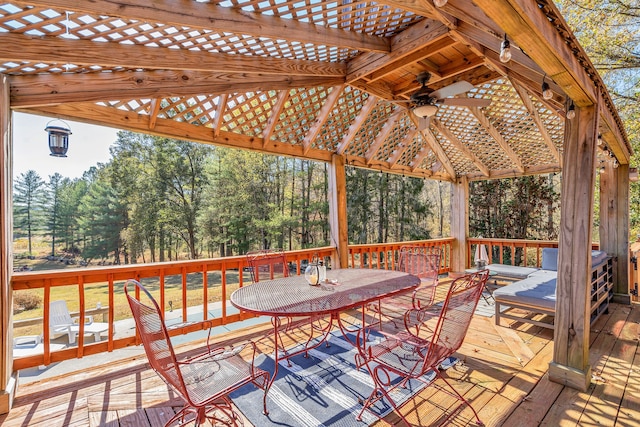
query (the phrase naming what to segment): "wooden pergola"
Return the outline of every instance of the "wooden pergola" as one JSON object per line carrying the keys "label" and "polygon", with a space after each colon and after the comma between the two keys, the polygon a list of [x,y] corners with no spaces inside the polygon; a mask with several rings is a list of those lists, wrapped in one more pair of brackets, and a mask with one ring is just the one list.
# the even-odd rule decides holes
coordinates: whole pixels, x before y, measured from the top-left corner
{"label": "wooden pergola", "polygon": [[[468,190],[470,181],[563,171],[554,356],[548,374],[554,381],[586,390],[591,378],[589,362],[589,276],[596,169],[604,169],[600,182],[600,248],[618,259],[614,278],[617,301],[628,302],[628,192],[630,144],[604,83],[551,0],[471,0],[293,1],[289,0],[241,1],[170,0],[156,1],[110,0],[13,0],[0,5],[0,120],[1,202],[0,309],[1,315],[0,412],[8,411],[15,388],[11,358],[12,292],[12,165],[11,112],[16,111],[56,117],[164,136],[331,163],[331,232],[343,267],[347,256],[345,165],[453,182],[453,270],[464,270],[468,221]],[[427,121],[413,114],[419,74],[429,72],[425,94],[441,89],[452,97],[432,101],[434,115]],[[510,42],[511,59],[505,63],[499,59],[504,38]],[[452,86],[469,88],[463,92],[449,90]],[[543,94],[543,82],[551,92]]]}

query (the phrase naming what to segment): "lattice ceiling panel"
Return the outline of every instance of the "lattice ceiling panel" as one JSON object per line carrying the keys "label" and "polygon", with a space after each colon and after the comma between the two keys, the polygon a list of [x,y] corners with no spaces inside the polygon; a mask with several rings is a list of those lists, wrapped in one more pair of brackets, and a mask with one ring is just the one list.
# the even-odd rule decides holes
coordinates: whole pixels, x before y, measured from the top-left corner
{"label": "lattice ceiling panel", "polygon": [[296,145],[301,145],[310,127],[315,123],[317,114],[320,110],[332,88],[317,87],[309,89],[293,89],[289,92],[287,100],[276,124],[271,139]]}
{"label": "lattice ceiling panel", "polygon": [[545,107],[540,101],[535,98],[533,98],[536,107],[541,120],[555,145],[560,153],[562,155],[564,147],[563,145],[564,133],[564,120],[562,119],[556,114]]}
{"label": "lattice ceiling panel", "polygon": [[343,2],[329,1],[319,1],[305,0],[293,3],[280,0],[231,0],[217,2],[221,5],[241,8],[246,11],[258,11],[262,13],[288,19],[294,19],[315,24],[324,27],[330,27],[387,37],[392,35],[423,18],[401,9],[393,9],[387,6],[367,1],[347,1]]}
{"label": "lattice ceiling panel", "polygon": [[421,132],[416,132],[411,140],[404,143],[405,147],[400,157],[396,164],[411,167],[415,167],[415,159],[418,154],[423,154],[428,148],[425,142],[420,133]]}
{"label": "lattice ceiling panel", "polygon": [[507,169],[511,169],[513,165],[509,158],[505,155],[501,148],[469,110],[465,108],[446,106],[441,106],[438,113],[441,122],[449,131],[488,167],[494,170]]}
{"label": "lattice ceiling panel", "polygon": [[433,150],[429,150],[426,156],[418,166],[419,169],[429,170],[435,173],[438,172],[445,172],[440,161]]}
{"label": "lattice ceiling panel", "polygon": [[[175,48],[222,53],[334,62],[343,61],[355,56],[358,52],[333,46],[315,45],[298,41],[275,40],[247,35],[216,32],[203,28],[183,27],[126,20],[104,16],[94,16],[78,13],[68,13],[47,8],[20,7],[9,4],[0,7],[0,32],[9,32],[23,33],[34,36],[60,36],[66,38],[92,40],[98,42],[114,42],[158,47]],[[45,67],[61,72],[74,72],[103,71],[104,67],[79,67],[69,63],[64,67],[49,65]],[[34,64],[13,64],[2,67],[11,70],[12,74],[25,73],[34,73]]]}
{"label": "lattice ceiling panel", "polygon": [[407,133],[413,127],[413,123],[410,120],[407,114],[401,114],[399,118],[396,121],[393,128],[388,135],[383,144],[377,152],[375,158],[375,160],[382,162],[388,162],[397,154],[396,150],[403,150],[407,141],[405,141]]}
{"label": "lattice ceiling panel", "polygon": [[348,147],[347,146],[346,154],[359,157],[364,157],[371,144],[379,133],[381,129],[396,109],[397,107],[393,104],[383,101],[379,101],[369,114],[365,122],[358,131]]}
{"label": "lattice ceiling panel", "polygon": [[227,131],[231,131],[252,137],[261,136],[263,132],[273,107],[277,101],[277,91],[270,91],[268,92],[251,92],[229,96],[225,110],[222,117],[223,120],[221,129]]}
{"label": "lattice ceiling panel", "polygon": [[[278,153],[278,144],[305,145],[303,157],[323,161],[328,156],[315,150],[332,151],[344,146],[342,153],[359,163],[368,155],[382,128],[402,104],[389,103],[398,96],[408,96],[415,89],[415,76],[437,63],[442,84],[453,79],[471,81],[476,87],[464,96],[492,100],[491,105],[477,110],[441,105],[436,116],[444,131],[429,126],[458,175],[471,174],[477,179],[479,170],[489,169],[491,175],[510,175],[519,162],[536,170],[558,170],[557,161],[540,134],[537,124],[509,80],[488,69],[482,57],[470,57],[470,48],[451,39],[433,40],[428,33],[444,24],[428,22],[442,18],[430,12],[431,3],[391,2],[392,6],[367,0],[186,0],[180,4],[184,13],[171,13],[159,2],[149,2],[146,8],[99,9],[94,2],[51,2],[59,7],[26,6],[22,0],[0,4],[0,34],[13,43],[1,46],[0,73],[10,75],[11,104],[35,112],[42,104],[61,110],[62,114],[83,116],[64,105],[98,99],[98,105],[143,115],[156,114],[158,118],[201,126],[218,125],[217,131],[238,133],[253,138],[263,138],[267,129],[272,144],[256,144],[257,149]],[[419,133],[408,141],[405,136],[416,127],[405,114],[399,118],[371,161],[372,167],[386,170],[390,159],[397,167],[442,171],[442,165]],[[256,58],[246,70],[232,70],[224,106],[217,96],[202,90],[202,79],[209,77],[198,58],[210,58],[214,52],[221,68],[227,60],[235,64],[240,55]],[[534,95],[528,95],[554,145],[562,152],[564,125],[562,97],[567,96],[556,88],[556,97],[544,105]],[[527,61],[521,64],[514,58],[505,68],[526,67],[527,81],[521,83],[531,94],[538,89],[530,84],[543,76],[540,67]],[[407,31],[405,36],[393,38],[394,50],[424,52],[427,59],[397,58],[384,52],[392,37]],[[325,105],[333,89],[329,86],[346,80],[354,82],[342,90],[333,105]],[[175,67],[159,57],[164,51],[177,55],[186,51],[184,64]],[[461,24],[475,25],[461,9],[453,6],[446,11]],[[133,82],[137,99],[128,99],[124,93],[132,88],[131,71],[142,78]],[[517,154],[517,159],[510,158],[501,146],[502,139]],[[184,125],[166,133],[179,136],[189,133]],[[95,55],[84,55],[87,45],[101,47]],[[265,80],[263,74],[273,74],[274,65],[286,71]],[[160,86],[170,98],[154,99]],[[84,88],[71,87],[80,73]],[[36,78],[20,76],[40,74],[38,86],[31,84]],[[189,72],[189,79],[181,79],[178,70]],[[459,6],[473,4],[472,0],[458,0]],[[93,12],[66,12],[63,7]],[[109,118],[110,123],[119,123],[118,115]],[[367,117],[361,116],[363,105],[367,105]],[[256,25],[239,24],[251,19]],[[283,59],[271,63],[266,57]],[[486,22],[486,31],[496,23]],[[211,138],[225,138],[217,132]],[[367,100],[377,103],[370,109]],[[341,63],[327,66],[319,62]],[[472,42],[483,43],[482,36]],[[601,80],[593,79],[598,89]]]}
{"label": "lattice ceiling panel", "polygon": [[193,97],[180,97],[164,99],[161,102],[160,109],[157,117],[171,119],[182,122],[187,122],[193,125],[210,126],[215,116],[216,109],[219,101],[219,97],[214,95],[201,95]]}
{"label": "lattice ceiling panel", "polygon": [[143,115],[148,115],[149,110],[151,102],[151,99],[144,99],[134,100],[136,99],[124,101],[116,100],[105,102],[96,103],[98,105],[117,109],[121,111],[132,112]]}
{"label": "lattice ceiling panel", "polygon": [[453,167],[457,175],[465,175],[471,173],[477,173],[478,169],[467,157],[442,134],[432,126],[430,128],[436,140],[442,148]]}
{"label": "lattice ceiling panel", "polygon": [[349,128],[352,122],[358,115],[364,103],[370,97],[367,93],[349,86],[345,86],[329,116],[323,125],[315,141],[312,141],[312,147],[325,150],[334,151],[343,139]]}
{"label": "lattice ceiling panel", "polygon": [[531,115],[522,102],[518,94],[508,81],[500,79],[494,82],[486,84],[477,89],[493,99],[491,106],[484,111],[488,119],[518,156],[522,163],[526,167],[532,166],[541,161],[545,163],[554,164],[554,159],[550,151],[540,136],[538,128]]}

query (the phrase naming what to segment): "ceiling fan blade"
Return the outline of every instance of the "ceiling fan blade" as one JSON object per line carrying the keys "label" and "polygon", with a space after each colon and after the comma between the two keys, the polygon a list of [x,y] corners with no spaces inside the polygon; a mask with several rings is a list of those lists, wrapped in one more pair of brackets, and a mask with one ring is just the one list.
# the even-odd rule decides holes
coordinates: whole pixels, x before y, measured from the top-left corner
{"label": "ceiling fan blade", "polygon": [[462,93],[467,92],[475,87],[466,81],[460,81],[444,87],[431,93],[430,96],[437,99],[450,97]]}
{"label": "ceiling fan blade", "polygon": [[457,106],[474,107],[485,107],[491,104],[491,100],[487,99],[475,98],[447,98],[441,99],[435,101],[440,104]]}

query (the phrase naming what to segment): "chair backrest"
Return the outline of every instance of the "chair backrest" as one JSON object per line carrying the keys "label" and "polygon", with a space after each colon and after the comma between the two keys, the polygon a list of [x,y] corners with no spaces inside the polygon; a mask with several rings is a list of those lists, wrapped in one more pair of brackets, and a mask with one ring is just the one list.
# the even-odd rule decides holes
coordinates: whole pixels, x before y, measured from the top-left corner
{"label": "chair backrest", "polygon": [[404,246],[399,250],[398,270],[418,276],[421,280],[421,282],[414,292],[414,305],[417,307],[428,305],[434,301],[436,289],[438,281],[441,257],[441,252],[440,248],[432,247],[410,247]]}
{"label": "chair backrest", "polygon": [[49,327],[52,329],[57,329],[70,326],[74,324],[74,322],[71,316],[67,306],[66,301],[62,300],[50,302],[49,317]]}
{"label": "chair backrest", "polygon": [[457,351],[463,342],[478,302],[480,298],[489,275],[488,270],[483,270],[476,273],[460,277],[453,281],[443,303],[437,323],[431,339],[431,344],[425,358],[423,368],[425,372],[438,365],[445,359]]}
{"label": "chair backrest", "polygon": [[247,260],[250,270],[253,283],[261,281],[260,280],[261,275],[263,280],[267,280],[279,277],[289,277],[289,270],[284,251],[280,250],[262,250],[258,251],[247,253]]}
{"label": "chair backrest", "polygon": [[[184,381],[178,366],[174,350],[159,307],[152,295],[136,280],[130,279],[125,283],[124,290],[126,296],[134,318],[138,333],[141,338],[149,363],[153,370],[188,401],[189,397]],[[139,290],[140,300],[130,294],[129,287]]]}

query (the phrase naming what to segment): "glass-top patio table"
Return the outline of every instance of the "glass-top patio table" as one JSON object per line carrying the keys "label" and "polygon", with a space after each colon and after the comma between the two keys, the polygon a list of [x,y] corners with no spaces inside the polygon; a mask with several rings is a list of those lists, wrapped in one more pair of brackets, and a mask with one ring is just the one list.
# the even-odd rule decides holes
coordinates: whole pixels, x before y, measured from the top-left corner
{"label": "glass-top patio table", "polygon": [[[347,340],[353,343],[346,334],[347,330],[340,318],[340,312],[354,308],[362,308],[362,325],[365,325],[365,306],[385,298],[413,291],[421,282],[417,276],[398,271],[371,269],[338,269],[327,271],[327,282],[317,286],[310,286],[303,276],[293,276],[264,281],[245,286],[233,292],[230,298],[231,303],[238,309],[260,315],[271,316],[274,333],[274,341],[275,371],[271,378],[271,383],[275,380],[280,359],[286,359],[314,348],[325,342],[335,321]],[[293,317],[305,317],[310,318],[308,335],[305,343],[290,350],[284,349],[280,335],[282,318],[290,319]],[[318,321],[328,316],[328,322]]]}

